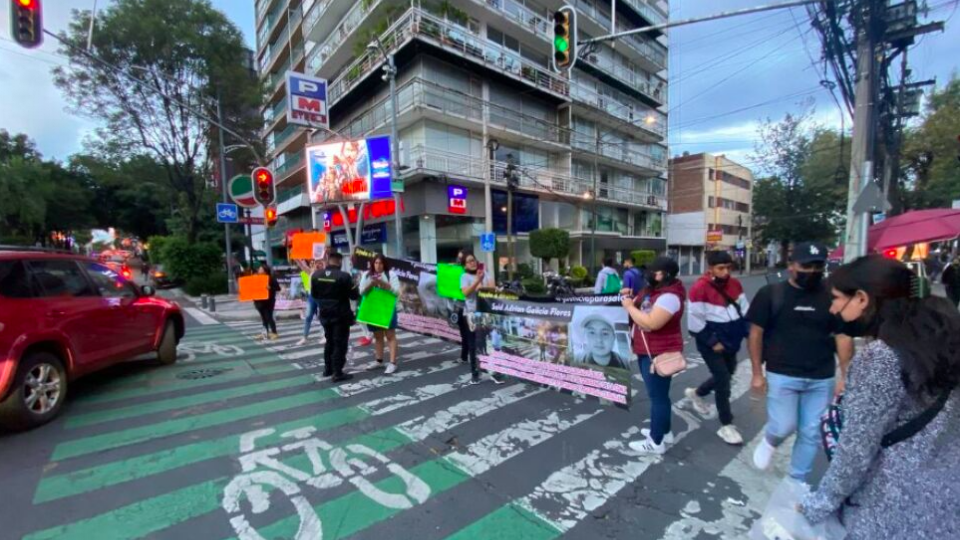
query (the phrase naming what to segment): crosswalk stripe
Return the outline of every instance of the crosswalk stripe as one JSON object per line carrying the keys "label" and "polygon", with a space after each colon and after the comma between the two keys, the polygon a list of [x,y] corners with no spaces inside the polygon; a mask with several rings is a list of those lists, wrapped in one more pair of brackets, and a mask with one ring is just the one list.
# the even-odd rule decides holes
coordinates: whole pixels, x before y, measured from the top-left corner
{"label": "crosswalk stripe", "polygon": [[[594,510],[603,505],[626,485],[637,480],[651,465],[661,462],[662,457],[641,455],[629,448],[627,443],[638,438],[640,428],[632,427],[619,436],[603,443],[600,448],[589,452],[586,457],[553,473],[529,494],[513,501],[454,533],[446,540],[466,540],[476,538],[495,538],[502,540],[550,539],[559,537],[577,525]],[[700,420],[689,412],[689,400],[685,398],[673,404],[673,412],[685,420],[687,429],[675,436],[677,443],[700,426]],[[742,369],[735,374],[730,398],[735,401],[749,389],[750,370]]]}

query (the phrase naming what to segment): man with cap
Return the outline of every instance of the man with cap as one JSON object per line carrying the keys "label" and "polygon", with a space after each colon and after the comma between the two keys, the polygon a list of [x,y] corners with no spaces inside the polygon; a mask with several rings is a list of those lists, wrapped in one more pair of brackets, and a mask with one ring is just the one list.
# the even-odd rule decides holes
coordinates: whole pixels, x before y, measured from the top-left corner
{"label": "man with cap", "polygon": [[325,368],[322,377],[331,377],[334,383],[351,379],[352,375],[343,372],[349,345],[350,328],[354,322],[354,315],[349,302],[359,300],[359,291],[349,273],[342,271],[343,256],[336,251],[329,253],[326,267],[314,273],[311,279],[311,293],[318,306],[319,316],[326,338],[324,349]]}
{"label": "man with cap", "polygon": [[[765,286],[755,296],[747,316],[751,323],[749,345],[753,374],[751,388],[761,393],[767,387],[767,408],[768,420],[764,430],[765,435],[757,446],[753,458],[755,466],[762,470],[768,468],[777,447],[793,433],[797,433],[792,455],[789,476],[800,481],[806,481],[820,448],[819,426],[821,417],[836,392],[842,389],[844,376],[853,354],[853,340],[838,333],[842,323],[828,311],[832,300],[830,290],[823,282],[827,247],[818,243],[799,243],[794,247],[789,268],[789,281]],[[839,380],[835,381],[838,357],[841,371]]]}
{"label": "man with cap", "polygon": [[695,339],[697,348],[711,373],[710,377],[697,388],[687,388],[684,393],[690,400],[695,410],[704,416],[710,413],[709,407],[703,398],[714,392],[721,428],[716,434],[728,444],[738,445],[743,443],[742,436],[734,425],[730,405],[730,394],[731,380],[737,365],[737,354],[748,333],[749,327],[745,318],[749,305],[741,283],[731,275],[733,260],[727,251],[712,251],[707,253],[708,272],[693,285],[689,293],[687,317],[688,330]]}

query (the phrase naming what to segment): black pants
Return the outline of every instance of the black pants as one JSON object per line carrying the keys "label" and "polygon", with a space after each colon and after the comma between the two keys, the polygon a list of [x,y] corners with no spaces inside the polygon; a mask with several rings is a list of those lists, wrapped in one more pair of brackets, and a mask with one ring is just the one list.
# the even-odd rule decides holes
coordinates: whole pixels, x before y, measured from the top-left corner
{"label": "black pants", "polygon": [[349,345],[350,325],[348,321],[334,320],[335,321],[324,320],[320,321],[324,329],[325,340],[324,349],[324,362],[325,364],[324,375],[327,376],[331,375],[336,376],[342,375],[346,361],[346,357]]}
{"label": "black pants", "polygon": [[469,360],[472,374],[479,376],[479,370],[477,358],[477,345],[476,332],[470,330],[467,320],[468,315],[461,313],[458,319],[458,327],[460,332],[461,342],[461,361],[465,362]]}
{"label": "black pants", "polygon": [[716,352],[709,348],[698,346],[698,350],[704,359],[711,374],[707,380],[697,388],[696,394],[702,398],[714,391],[719,419],[722,425],[729,425],[734,421],[730,405],[731,381],[737,365],[736,354],[724,351],[720,353]]}
{"label": "black pants", "polygon": [[260,315],[265,332],[278,333],[274,316],[275,300],[263,300],[255,303],[255,306]]}
{"label": "black pants", "polygon": [[956,307],[960,302],[960,287],[952,287],[948,286],[946,289],[947,296],[952,303]]}

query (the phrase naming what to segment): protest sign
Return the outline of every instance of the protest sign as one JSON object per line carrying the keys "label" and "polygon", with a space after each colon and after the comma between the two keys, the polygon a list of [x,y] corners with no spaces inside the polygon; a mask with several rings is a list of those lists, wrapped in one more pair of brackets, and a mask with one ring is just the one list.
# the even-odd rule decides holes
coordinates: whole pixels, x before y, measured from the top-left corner
{"label": "protest sign", "polygon": [[465,299],[460,286],[461,278],[464,273],[464,268],[458,265],[444,264],[439,264],[437,267],[437,290],[440,297],[461,300]]}
{"label": "protest sign", "polygon": [[397,297],[390,292],[379,288],[373,288],[362,299],[356,321],[381,328],[389,328],[392,319],[396,308],[397,301]]}
{"label": "protest sign", "polygon": [[265,300],[269,298],[269,275],[257,275],[239,277],[239,295],[238,300],[242,302],[258,300]]}
{"label": "protest sign", "polygon": [[[292,260],[310,260],[315,258],[315,250],[317,249],[314,244],[319,244],[325,246],[326,238],[326,233],[322,232],[304,232],[295,234],[291,237],[291,247],[289,257]],[[320,253],[323,253],[324,248],[320,248]]]}

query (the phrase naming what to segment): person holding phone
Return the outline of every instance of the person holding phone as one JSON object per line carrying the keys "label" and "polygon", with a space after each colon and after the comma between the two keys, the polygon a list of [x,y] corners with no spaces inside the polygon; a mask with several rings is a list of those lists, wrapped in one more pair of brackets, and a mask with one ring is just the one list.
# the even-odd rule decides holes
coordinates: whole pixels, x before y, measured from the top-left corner
{"label": "person holding phone", "polygon": [[[471,253],[467,253],[464,258],[465,271],[461,278],[460,287],[465,298],[462,316],[458,317],[458,324],[462,340],[461,360],[469,359],[472,375],[471,384],[477,384],[481,382],[479,366],[477,360],[477,330],[473,317],[476,312],[478,292],[481,287],[492,285],[484,281],[485,273],[480,267],[476,257]],[[504,382],[501,377],[494,373],[490,373],[491,378],[497,385]]]}

